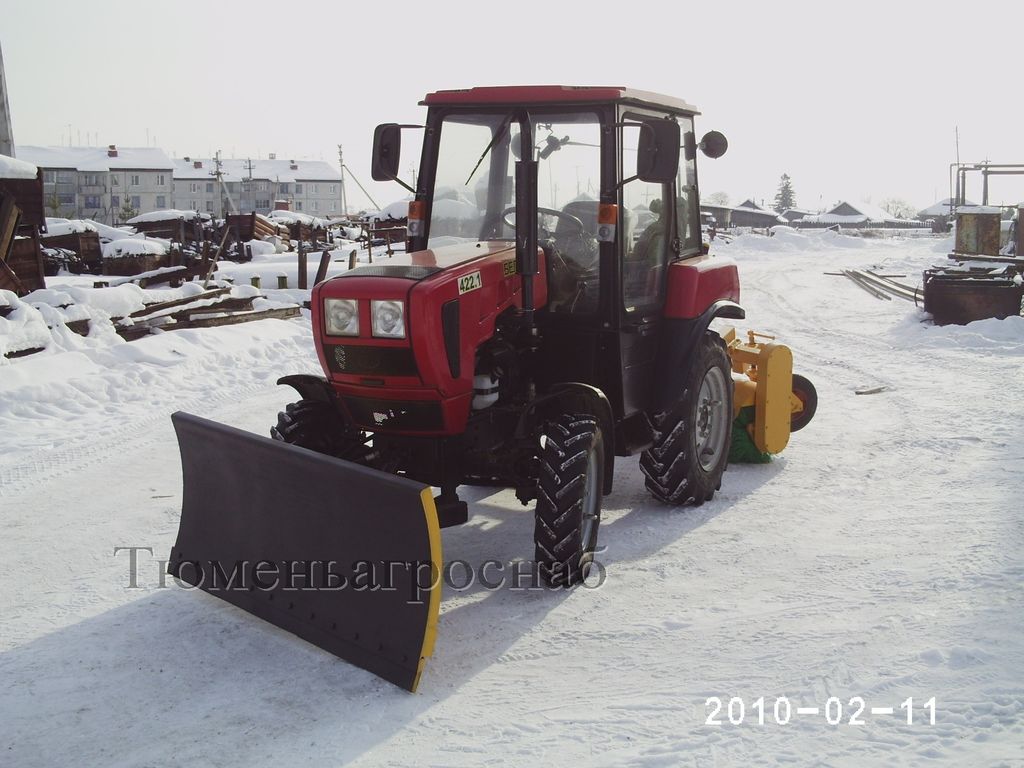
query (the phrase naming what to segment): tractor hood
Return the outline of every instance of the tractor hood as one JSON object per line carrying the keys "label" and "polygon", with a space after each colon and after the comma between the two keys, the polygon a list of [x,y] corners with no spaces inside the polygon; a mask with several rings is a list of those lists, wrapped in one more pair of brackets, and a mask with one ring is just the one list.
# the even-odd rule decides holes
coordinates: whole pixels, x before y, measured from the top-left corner
{"label": "tractor hood", "polygon": [[341,275],[338,279],[365,277],[393,277],[419,281],[445,270],[459,267],[475,260],[484,258],[514,248],[514,244],[501,241],[491,242],[467,242],[409,253],[399,253],[372,264],[360,266]]}

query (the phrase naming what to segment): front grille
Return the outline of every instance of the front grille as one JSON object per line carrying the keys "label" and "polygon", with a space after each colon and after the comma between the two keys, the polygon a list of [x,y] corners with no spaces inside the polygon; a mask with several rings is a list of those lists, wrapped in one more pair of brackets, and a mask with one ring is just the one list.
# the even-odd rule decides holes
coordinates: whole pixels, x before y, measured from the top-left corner
{"label": "front grille", "polygon": [[412,349],[407,347],[386,347],[344,344],[333,345],[327,344],[325,348],[325,355],[331,372],[352,375],[395,376],[416,376],[418,373]]}
{"label": "front grille", "polygon": [[445,427],[440,403],[436,401],[402,401],[348,396],[341,398],[356,424],[370,430],[380,429],[400,431],[440,431]]}

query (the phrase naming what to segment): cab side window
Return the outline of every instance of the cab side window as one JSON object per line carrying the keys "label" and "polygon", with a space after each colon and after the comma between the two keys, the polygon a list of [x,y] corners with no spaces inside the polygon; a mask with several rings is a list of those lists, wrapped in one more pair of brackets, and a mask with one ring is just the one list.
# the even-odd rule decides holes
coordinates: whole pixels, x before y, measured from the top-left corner
{"label": "cab side window", "polygon": [[683,145],[680,151],[680,167],[677,179],[676,202],[676,228],[680,255],[686,256],[701,252],[701,232],[699,222],[699,206],[697,190],[696,164],[695,160],[696,148],[694,137],[692,119],[682,119],[680,128],[683,138]]}

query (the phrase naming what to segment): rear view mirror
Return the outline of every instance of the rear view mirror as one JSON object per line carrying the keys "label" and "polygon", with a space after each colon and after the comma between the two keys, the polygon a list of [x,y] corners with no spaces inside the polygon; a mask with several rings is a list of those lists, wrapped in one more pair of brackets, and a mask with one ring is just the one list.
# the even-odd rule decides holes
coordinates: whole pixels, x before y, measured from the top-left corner
{"label": "rear view mirror", "polygon": [[672,120],[655,119],[643,121],[638,141],[637,176],[641,181],[655,183],[670,183],[675,179],[679,165],[680,131],[678,123]]}
{"label": "rear view mirror", "polygon": [[720,157],[725,154],[728,147],[728,142],[725,136],[721,133],[717,131],[710,131],[704,135],[699,146],[705,155],[713,159]]}
{"label": "rear view mirror", "polygon": [[400,164],[401,136],[401,125],[391,123],[378,125],[374,134],[371,174],[373,179],[377,181],[397,180]]}

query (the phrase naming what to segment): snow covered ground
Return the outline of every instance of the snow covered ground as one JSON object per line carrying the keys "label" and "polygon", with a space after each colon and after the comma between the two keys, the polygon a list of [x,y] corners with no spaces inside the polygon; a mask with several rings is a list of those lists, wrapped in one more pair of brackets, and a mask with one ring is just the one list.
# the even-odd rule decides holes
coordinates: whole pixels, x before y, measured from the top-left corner
{"label": "snow covered ground", "polygon": [[[1024,519],[1022,509],[1024,318],[933,328],[908,301],[879,301],[829,270],[878,267],[914,282],[923,267],[945,260],[941,241],[878,241],[783,232],[771,239],[747,235],[718,250],[739,262],[749,326],[778,335],[793,347],[797,371],[814,380],[821,399],[816,419],[769,465],[731,467],[715,500],[699,508],[665,509],[646,494],[635,459],[620,459],[600,535],[606,579],[599,588],[564,592],[445,588],[438,643],[416,695],[408,694],[208,595],[160,583],[160,565],[175,537],[180,507],[180,468],[168,414],[179,408],[264,434],[291,393],[273,384],[280,374],[317,370],[307,319],[167,333],[137,341],[28,357],[0,367],[0,558],[0,765],[308,764],[403,765],[560,764],[674,766],[775,765],[1024,765]],[[470,491],[471,522],[443,533],[446,560],[514,562],[531,556],[532,516],[508,492]],[[140,547],[136,588],[129,583],[129,553],[116,547]],[[774,704],[784,696],[793,708],[788,724],[776,723]],[[914,722],[899,707],[913,696]],[[758,724],[757,698],[764,697],[765,724]],[[935,724],[924,704],[934,697]]]}

